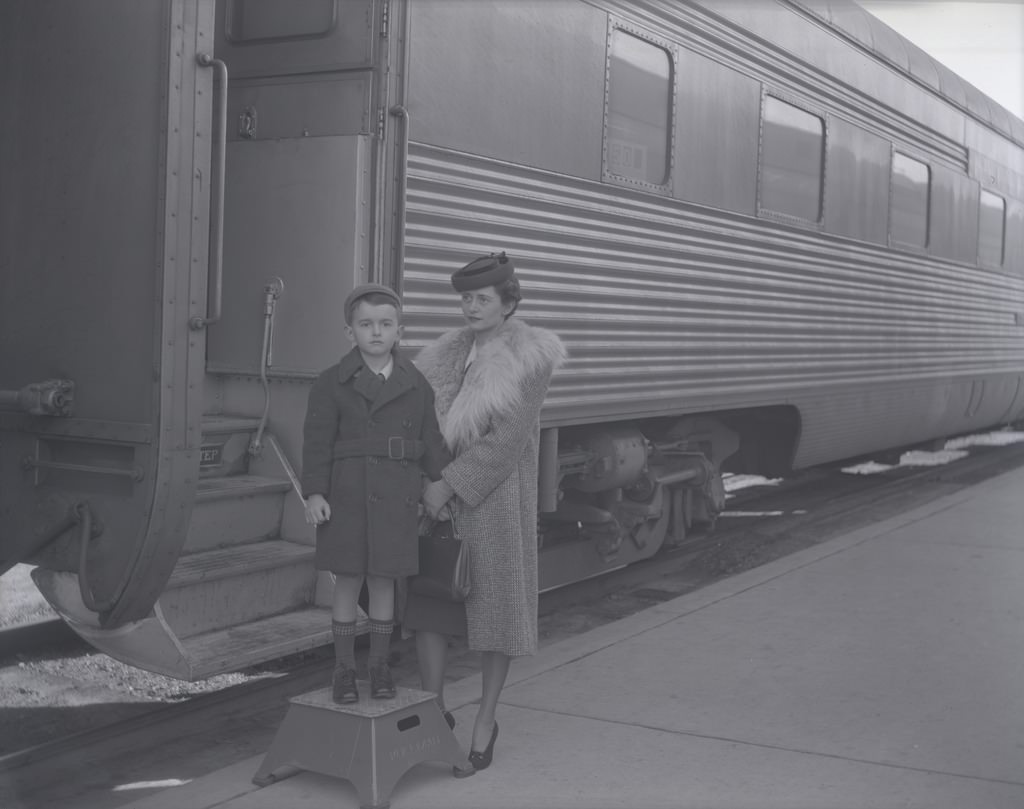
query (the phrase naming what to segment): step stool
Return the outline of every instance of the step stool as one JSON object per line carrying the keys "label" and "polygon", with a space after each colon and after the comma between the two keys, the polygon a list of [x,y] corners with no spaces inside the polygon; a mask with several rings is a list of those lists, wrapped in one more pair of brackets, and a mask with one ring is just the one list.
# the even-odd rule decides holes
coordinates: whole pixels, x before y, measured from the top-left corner
{"label": "step stool", "polygon": [[389,700],[369,699],[369,683],[359,682],[360,699],[356,704],[340,705],[333,702],[330,687],[290,698],[290,706],[269,750],[252,781],[261,788],[305,770],[346,779],[356,787],[362,809],[387,809],[391,791],[400,778],[413,766],[423,761],[445,761],[460,769],[472,769],[463,750],[446,722],[432,693],[406,688],[397,688],[396,697]]}

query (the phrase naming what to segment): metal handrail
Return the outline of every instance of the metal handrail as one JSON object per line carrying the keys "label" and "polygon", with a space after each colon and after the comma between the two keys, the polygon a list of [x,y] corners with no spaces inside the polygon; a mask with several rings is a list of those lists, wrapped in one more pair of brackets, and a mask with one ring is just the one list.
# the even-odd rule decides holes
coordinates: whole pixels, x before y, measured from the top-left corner
{"label": "metal handrail", "polygon": [[271,447],[277,456],[292,486],[300,501],[305,505],[306,501],[302,493],[302,489],[297,476],[293,468],[276,439],[273,435],[267,437],[267,442]]}
{"label": "metal handrail", "polygon": [[262,451],[262,439],[267,425],[270,403],[270,392],[267,371],[272,364],[273,334],[276,305],[277,301],[284,289],[284,281],[279,277],[274,276],[264,287],[264,328],[260,367],[260,379],[264,394],[264,406],[258,428],[251,442],[248,450],[251,455],[258,456]]}
{"label": "metal handrail", "polygon": [[220,320],[222,313],[223,279],[223,239],[225,196],[225,167],[227,131],[228,77],[226,62],[201,52],[196,58],[199,65],[214,67],[219,85],[218,102],[219,106],[218,115],[219,130],[216,145],[216,180],[211,189],[211,199],[213,210],[210,233],[213,250],[213,257],[210,270],[210,276],[213,286],[213,296],[212,307],[208,301],[206,317],[196,316],[192,317],[189,322],[190,329],[199,330]]}
{"label": "metal handrail", "polygon": [[406,204],[406,187],[408,179],[408,155],[411,120],[408,109],[402,105],[394,105],[388,109],[390,115],[401,119],[403,123],[401,158],[400,164],[397,168],[399,173],[395,179],[396,190],[395,241],[395,247],[396,259],[394,267],[394,275],[396,279],[400,278],[405,261],[405,226]]}

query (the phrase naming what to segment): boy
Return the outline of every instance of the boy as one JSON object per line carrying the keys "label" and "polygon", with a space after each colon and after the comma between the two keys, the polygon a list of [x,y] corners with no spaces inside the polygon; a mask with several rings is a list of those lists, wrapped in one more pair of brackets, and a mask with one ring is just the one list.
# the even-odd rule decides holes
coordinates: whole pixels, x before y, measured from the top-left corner
{"label": "boy", "polygon": [[358,702],[354,650],[357,602],[365,578],[369,595],[370,650],[368,663],[371,697],[385,700],[396,695],[387,659],[394,620],[395,579],[418,573],[418,514],[424,474],[433,482],[449,459],[436,419],[433,389],[410,361],[398,355],[396,347],[402,332],[400,299],[394,291],[379,284],[357,286],[344,302],[345,334],[355,345],[350,352],[319,376],[310,391],[304,429],[302,489],[306,502],[306,521],[317,526],[316,567],[336,574],[332,618],[336,663],[332,678],[332,697],[339,704]]}

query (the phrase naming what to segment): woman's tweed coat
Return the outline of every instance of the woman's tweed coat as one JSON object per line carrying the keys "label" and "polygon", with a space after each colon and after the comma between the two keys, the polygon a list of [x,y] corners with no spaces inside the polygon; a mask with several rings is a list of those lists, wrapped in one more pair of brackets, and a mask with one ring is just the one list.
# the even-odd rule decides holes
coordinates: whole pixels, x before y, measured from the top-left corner
{"label": "woman's tweed coat", "polygon": [[466,603],[469,648],[517,655],[534,654],[537,646],[537,487],[539,416],[552,373],[566,359],[566,351],[556,334],[511,318],[480,348],[468,370],[463,370],[475,336],[467,327],[447,333],[421,351],[415,362],[434,389],[438,421],[454,460],[442,470],[442,476],[456,492],[456,517],[460,536],[471,545],[471,592]]}

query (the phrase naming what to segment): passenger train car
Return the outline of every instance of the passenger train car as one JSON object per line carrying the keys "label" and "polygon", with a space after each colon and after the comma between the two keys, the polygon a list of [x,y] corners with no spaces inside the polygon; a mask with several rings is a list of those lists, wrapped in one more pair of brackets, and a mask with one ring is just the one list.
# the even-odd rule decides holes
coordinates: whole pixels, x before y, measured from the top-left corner
{"label": "passenger train car", "polygon": [[406,302],[405,350],[410,354],[461,320],[449,273],[480,253],[504,250],[514,257],[526,294],[518,316],[559,333],[572,357],[554,379],[541,419],[541,587],[552,588],[651,556],[714,518],[723,506],[722,471],[772,474],[1014,421],[1024,414],[1024,124],[851,2],[669,0],[7,0],[0,4],[0,166],[0,542],[0,569],[29,562],[39,590],[75,631],[105,653],[144,668],[191,681],[329,642],[331,580],[313,567],[313,541],[295,484],[310,380],[347,350],[339,304],[354,284],[374,280],[400,290]]}

